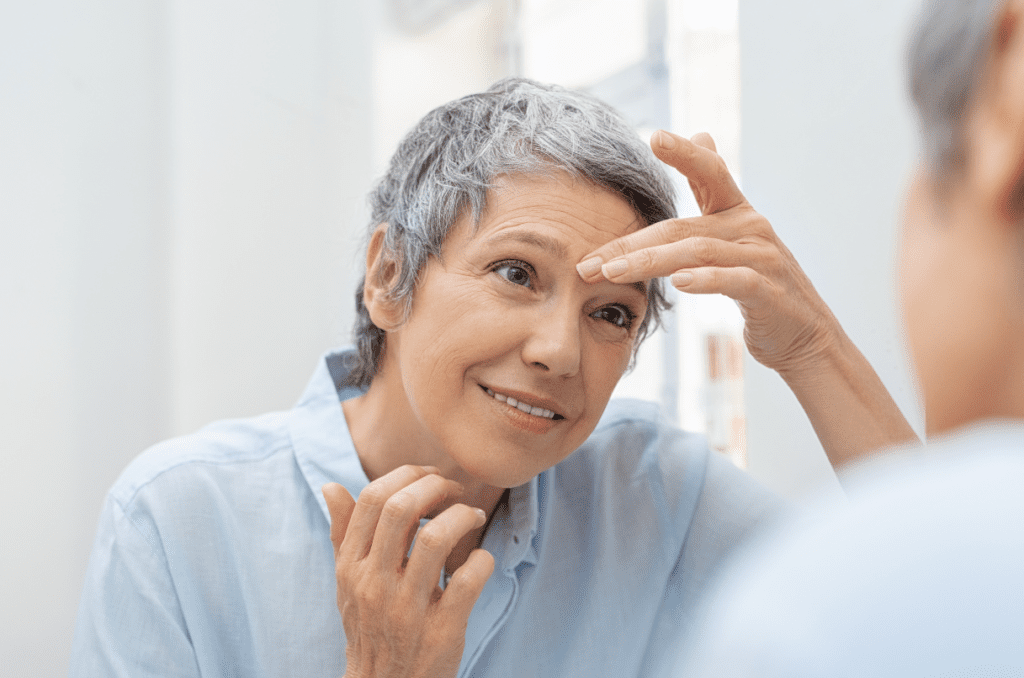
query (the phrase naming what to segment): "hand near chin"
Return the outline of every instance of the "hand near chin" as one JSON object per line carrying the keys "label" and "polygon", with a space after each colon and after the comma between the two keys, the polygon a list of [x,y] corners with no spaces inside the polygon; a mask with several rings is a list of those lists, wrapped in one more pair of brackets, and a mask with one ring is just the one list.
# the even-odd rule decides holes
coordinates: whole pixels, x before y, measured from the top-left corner
{"label": "hand near chin", "polygon": [[[463,491],[460,485],[437,474],[436,469],[405,465],[372,482],[360,495],[357,503],[341,485],[330,483],[322,489],[331,515],[331,537],[336,558],[337,603],[346,636],[347,677],[422,677],[455,676],[461,661],[469,615],[495,565],[491,554],[477,548],[464,564],[454,572],[444,590],[438,584],[448,556],[459,540],[486,521],[483,512],[462,504],[451,505],[416,533],[420,518]],[[415,546],[406,558],[414,536]]]}
{"label": "hand near chin", "polygon": [[[698,134],[691,140],[661,131],[652,136],[651,145],[658,158],[686,176],[703,214],[699,217],[672,219],[654,224],[611,242],[588,255],[579,269],[588,283],[604,277],[614,282],[627,283],[671,275],[671,284],[683,292],[701,294],[721,293],[737,301],[745,320],[745,340],[750,352],[759,362],[784,374],[805,368],[829,348],[841,331],[835,318],[769,222],[752,208],[736,185],[708,134]],[[605,263],[601,271],[585,265],[593,256]]]}

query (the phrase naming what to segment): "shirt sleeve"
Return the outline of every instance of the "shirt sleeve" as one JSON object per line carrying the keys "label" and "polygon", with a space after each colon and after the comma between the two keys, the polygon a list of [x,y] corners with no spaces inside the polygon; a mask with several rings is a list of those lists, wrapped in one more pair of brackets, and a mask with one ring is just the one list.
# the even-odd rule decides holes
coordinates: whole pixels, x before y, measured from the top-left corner
{"label": "shirt sleeve", "polygon": [[70,678],[105,676],[130,678],[162,677],[199,677],[200,673],[191,641],[181,610],[166,559],[158,544],[152,543],[132,521],[114,497],[108,496],[101,518],[87,572],[72,645]]}
{"label": "shirt sleeve", "polygon": [[680,640],[695,632],[694,623],[700,608],[699,604],[731,556],[755,532],[779,519],[786,507],[785,502],[717,452],[710,452],[704,483],[692,519],[677,560],[669,578],[662,603],[656,616],[640,676],[670,675]]}

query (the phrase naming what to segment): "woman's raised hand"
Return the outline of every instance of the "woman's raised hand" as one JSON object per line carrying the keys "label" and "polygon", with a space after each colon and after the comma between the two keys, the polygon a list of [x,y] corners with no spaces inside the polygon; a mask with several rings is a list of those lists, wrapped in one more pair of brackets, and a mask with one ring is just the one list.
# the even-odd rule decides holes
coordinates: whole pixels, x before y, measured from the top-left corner
{"label": "woman's raised hand", "polygon": [[806,369],[823,353],[831,349],[842,329],[786,246],[781,242],[769,222],[752,208],[736,185],[708,134],[698,134],[691,140],[659,130],[651,139],[651,145],[657,157],[686,176],[703,214],[699,217],[672,219],[654,224],[605,245],[584,258],[578,269],[585,282],[604,278],[623,284],[669,275],[674,287],[688,293],[720,293],[737,301],[745,321],[745,340],[751,354],[763,364],[784,374]]}
{"label": "woman's raised hand", "polygon": [[[331,515],[331,536],[336,560],[337,602],[346,635],[346,676],[350,678],[423,676],[433,678],[455,675],[460,665],[469,615],[494,567],[493,557],[483,549],[474,550],[464,564],[455,571],[443,591],[439,583],[445,563],[454,546],[470,532],[485,525],[485,513],[460,503],[450,506],[416,532],[420,518],[462,493],[462,486],[439,475],[435,468],[405,465],[372,482],[361,492],[357,503],[341,485],[329,482],[322,490]],[[415,536],[415,547],[406,557]]]}
{"label": "woman's raised hand", "polygon": [[656,156],[686,176],[703,213],[700,217],[665,220],[608,243],[584,258],[577,268],[585,281],[598,281],[602,275],[613,282],[628,283],[669,275],[674,287],[688,293],[721,293],[736,300],[745,320],[744,336],[749,351],[759,362],[779,372],[799,400],[835,469],[884,448],[917,438],[868,361],[853,344],[768,221],[753,209],[735,184],[709,135],[701,133],[690,140],[660,130],[651,139]]}

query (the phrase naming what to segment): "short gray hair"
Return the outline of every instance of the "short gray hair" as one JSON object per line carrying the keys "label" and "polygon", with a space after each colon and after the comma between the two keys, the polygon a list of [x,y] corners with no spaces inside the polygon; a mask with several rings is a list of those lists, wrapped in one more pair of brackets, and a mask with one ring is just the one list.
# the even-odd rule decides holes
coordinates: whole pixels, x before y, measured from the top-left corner
{"label": "short gray hair", "polygon": [[[390,291],[391,297],[408,305],[429,256],[439,257],[450,230],[467,208],[477,223],[484,209],[487,192],[500,175],[551,175],[560,170],[614,192],[632,206],[643,227],[675,216],[674,188],[664,168],[631,126],[611,107],[589,95],[520,78],[506,78],[482,93],[467,96],[432,110],[406,135],[391,160],[388,170],[370,195],[371,210],[370,233],[380,224],[388,223],[382,253],[398,265],[399,278]],[[345,384],[364,388],[372,381],[384,351],[385,332],[373,324],[363,302],[365,276],[356,293],[355,357]],[[660,279],[648,286],[648,311],[639,326],[636,347],[659,321],[662,311],[669,308]]]}
{"label": "short gray hair", "polygon": [[964,125],[977,96],[985,65],[986,54],[992,39],[994,13],[1001,5],[1001,0],[925,0],[909,47],[908,60],[910,88],[919,115],[925,160],[931,172],[939,178],[949,178],[961,168],[965,158]]}

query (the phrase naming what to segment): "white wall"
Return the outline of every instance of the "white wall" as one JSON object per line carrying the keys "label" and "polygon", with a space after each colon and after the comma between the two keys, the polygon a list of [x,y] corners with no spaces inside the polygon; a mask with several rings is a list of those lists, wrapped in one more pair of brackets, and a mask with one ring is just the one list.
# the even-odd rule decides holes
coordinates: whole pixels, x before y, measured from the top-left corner
{"label": "white wall", "polygon": [[[745,193],[757,209],[769,218],[852,338],[873,365],[912,424],[919,430],[922,421],[898,322],[895,280],[895,249],[901,197],[916,151],[915,129],[905,90],[903,57],[909,19],[919,3],[915,0],[847,0],[823,3],[818,0],[741,0],[739,10],[742,76],[742,162]],[[749,471],[784,494],[797,494],[818,483],[834,483],[822,450],[795,399],[778,376],[748,358],[746,367]]]}
{"label": "white wall", "polygon": [[398,25],[388,3],[377,7],[376,31],[373,37],[373,92],[374,130],[373,166],[375,175],[382,175],[400,140],[430,110],[459,97],[485,90],[498,80],[510,74],[511,58],[506,49],[510,37],[511,0],[465,0],[452,2],[455,6],[465,5],[455,12],[444,16],[444,20],[419,30],[409,30]]}
{"label": "white wall", "polygon": [[0,674],[39,677],[66,675],[74,612],[102,497],[126,463],[151,443],[219,417],[253,414],[294,403],[324,347],[346,340],[351,320],[355,251],[365,216],[364,197],[371,180],[371,17],[358,0],[141,1],[119,0],[44,0],[0,5],[0,432]]}

